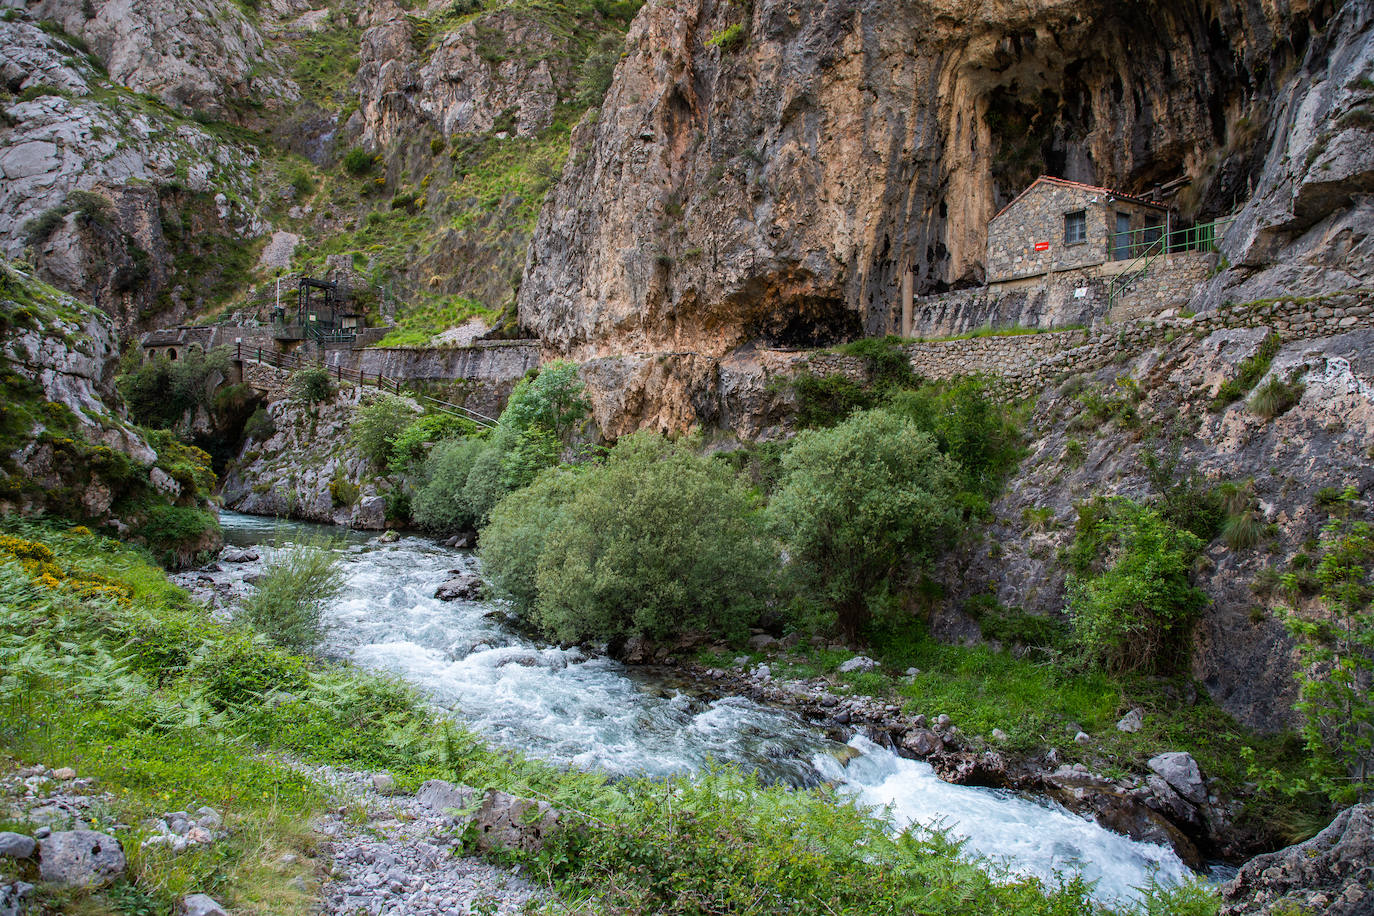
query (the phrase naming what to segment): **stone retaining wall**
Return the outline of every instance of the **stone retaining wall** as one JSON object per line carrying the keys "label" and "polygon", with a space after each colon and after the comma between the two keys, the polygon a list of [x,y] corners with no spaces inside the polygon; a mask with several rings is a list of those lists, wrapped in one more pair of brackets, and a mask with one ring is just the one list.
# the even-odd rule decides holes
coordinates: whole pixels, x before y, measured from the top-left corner
{"label": "stone retaining wall", "polygon": [[[1284,299],[1230,306],[1205,315],[1160,317],[1082,330],[911,343],[904,347],[914,373],[930,379],[946,379],[975,374],[990,376],[1009,397],[1029,397],[1066,374],[1093,370],[1158,345],[1180,334],[1206,335],[1220,328],[1270,327],[1286,339],[1316,338],[1342,333],[1357,327],[1374,327],[1374,290],[1360,289],[1314,300]],[[842,374],[857,380],[864,378],[864,364],[860,359],[832,352],[809,354],[804,363],[811,372],[821,375]]]}
{"label": "stone retaining wall", "polygon": [[[1208,279],[1217,262],[1215,253],[1181,252],[1164,256],[1151,265],[1148,273],[1129,286],[1113,303],[1109,302],[1109,287],[1115,272],[1127,264],[1118,261],[1090,269],[1062,271],[1033,279],[960,290],[917,298],[913,304],[912,324],[905,337],[942,337],[969,333],[981,328],[1025,328],[1045,330],[1072,325],[1092,326],[1107,321],[1133,320],[1181,309],[1188,303],[1199,286]],[[899,334],[900,316],[894,316],[892,331]]]}

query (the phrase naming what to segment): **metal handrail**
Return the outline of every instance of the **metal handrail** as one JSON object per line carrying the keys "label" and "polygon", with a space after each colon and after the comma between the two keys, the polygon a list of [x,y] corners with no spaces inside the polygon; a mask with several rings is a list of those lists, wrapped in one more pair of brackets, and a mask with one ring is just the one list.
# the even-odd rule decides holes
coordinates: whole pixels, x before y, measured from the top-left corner
{"label": "metal handrail", "polygon": [[[1163,232],[1157,227],[1147,227],[1114,234],[1112,251],[1118,250],[1117,241],[1125,235],[1127,248],[1138,252],[1132,262],[1112,279],[1108,289],[1109,309],[1127,289],[1148,273],[1150,268],[1160,255],[1187,251],[1214,252],[1219,250],[1217,241],[1235,217],[1230,216],[1191,227]],[[1151,239],[1147,233],[1160,232]]]}
{"label": "metal handrail", "polygon": [[[379,373],[369,374],[359,369],[353,369],[335,365],[331,372],[340,384],[346,381],[359,387],[365,387],[370,384],[382,391],[407,395],[440,412],[470,421],[480,428],[489,429],[495,428],[499,422],[495,419],[460,405],[438,399],[424,393],[404,390],[402,382]],[[235,362],[251,361],[292,372],[311,365],[331,371],[322,361],[307,361],[296,355],[259,347],[246,348],[241,341],[235,347]]]}

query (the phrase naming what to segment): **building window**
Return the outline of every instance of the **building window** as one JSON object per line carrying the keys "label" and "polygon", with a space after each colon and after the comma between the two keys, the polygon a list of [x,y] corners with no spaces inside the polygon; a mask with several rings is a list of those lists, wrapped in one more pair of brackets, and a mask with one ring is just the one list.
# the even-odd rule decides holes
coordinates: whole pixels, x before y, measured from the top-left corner
{"label": "building window", "polygon": [[1074,244],[1086,241],[1086,211],[1080,210],[1064,214],[1064,240],[1066,244]]}

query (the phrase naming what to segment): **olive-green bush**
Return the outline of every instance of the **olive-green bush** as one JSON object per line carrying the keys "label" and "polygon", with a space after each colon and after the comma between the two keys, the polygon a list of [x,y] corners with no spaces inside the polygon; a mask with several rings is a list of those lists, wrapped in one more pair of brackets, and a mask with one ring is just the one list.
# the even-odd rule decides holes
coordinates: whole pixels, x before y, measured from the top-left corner
{"label": "olive-green bush", "polygon": [[785,572],[797,597],[813,607],[819,625],[836,624],[846,635],[855,636],[869,620],[874,608],[886,606],[892,592],[911,582],[923,563],[933,558],[960,529],[963,516],[959,498],[962,480],[959,464],[939,451],[935,439],[909,418],[887,409],[858,412],[835,428],[801,432],[783,459],[785,475],[767,510],[773,527],[786,549],[788,560]]}
{"label": "olive-green bush", "polygon": [[[695,453],[690,447],[641,433],[621,442],[605,462],[577,472],[550,472],[533,487],[499,506],[484,534],[483,552],[490,574],[516,599],[517,612],[549,637],[565,642],[612,640],[633,636],[661,639],[694,630],[730,637],[741,635],[765,605],[776,561],[751,492],[723,464]],[[532,565],[535,571],[533,594],[518,583]]]}

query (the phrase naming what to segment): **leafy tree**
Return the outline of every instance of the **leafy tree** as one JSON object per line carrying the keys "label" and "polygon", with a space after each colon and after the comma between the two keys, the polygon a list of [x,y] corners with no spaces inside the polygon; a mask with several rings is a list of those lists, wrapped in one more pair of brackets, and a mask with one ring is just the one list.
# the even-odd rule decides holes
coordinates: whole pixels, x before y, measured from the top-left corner
{"label": "leafy tree", "polygon": [[417,488],[411,500],[412,517],[416,523],[431,530],[446,531],[460,530],[474,527],[477,520],[465,498],[464,492],[470,474],[478,458],[489,447],[485,439],[461,438],[442,441],[434,446],[425,463],[422,482]]}
{"label": "leafy tree", "polygon": [[165,429],[175,426],[187,412],[199,407],[212,407],[211,381],[215,374],[227,379],[230,367],[227,348],[217,348],[206,354],[197,349],[190,349],[182,359],[173,361],[163,354],[136,364],[118,377],[117,386],[129,409],[131,417],[140,425]]}
{"label": "leafy tree", "polygon": [[1289,609],[1282,616],[1297,643],[1302,667],[1297,675],[1301,690],[1296,708],[1303,716],[1302,732],[1311,762],[1311,784],[1341,804],[1369,798],[1374,769],[1374,617],[1370,607],[1374,591],[1374,529],[1366,522],[1351,522],[1336,518],[1323,529],[1323,554],[1316,571],[1321,587],[1322,614]]}
{"label": "leafy tree", "polygon": [[[498,507],[483,537],[496,546],[485,548],[495,579],[522,600],[516,604],[542,632],[559,641],[611,640],[640,634],[657,640],[695,629],[730,637],[739,636],[761,609],[768,593],[773,559],[751,492],[720,463],[652,435],[639,434],[622,441],[605,462],[573,475],[555,471],[541,478],[537,494],[567,498],[561,510],[538,506],[529,493],[510,505]],[[515,583],[517,576],[526,574],[535,551],[535,597]],[[545,520],[544,512],[551,518],[541,545],[536,529]]]}
{"label": "leafy tree", "polygon": [[1070,577],[1068,612],[1084,659],[1113,673],[1135,671],[1166,674],[1181,668],[1186,660],[1190,630],[1207,601],[1205,594],[1191,583],[1190,574],[1203,545],[1198,536],[1174,526],[1157,511],[1120,497],[1080,508],[1080,530],[1070,555],[1075,571]]}
{"label": "leafy tree", "polygon": [[415,411],[409,403],[394,395],[382,393],[372,398],[365,404],[359,407],[350,426],[350,440],[378,470],[386,468],[392,455],[395,442],[415,418]]}
{"label": "leafy tree", "polygon": [[329,401],[334,397],[335,387],[327,369],[320,367],[308,367],[297,370],[290,376],[290,393],[293,400],[308,406]]}
{"label": "leafy tree", "polygon": [[436,413],[414,419],[394,440],[388,462],[388,467],[393,474],[405,473],[418,462],[424,459],[433,443],[476,433],[477,428],[471,421],[448,414]]}
{"label": "leafy tree", "polygon": [[544,365],[533,378],[523,379],[515,388],[500,419],[501,425],[519,430],[540,427],[565,440],[587,415],[590,405],[584,396],[584,387],[578,376],[576,363],[561,360]]}
{"label": "leafy tree", "polygon": [[786,569],[798,594],[816,597],[826,606],[826,617],[835,621],[846,635],[855,636],[894,587],[907,581],[912,568],[933,557],[963,518],[958,499],[961,472],[956,462],[939,452],[935,439],[910,419],[888,410],[879,409],[857,413],[833,429],[801,432],[783,459],[785,475],[768,509],[773,526],[783,541],[789,560]]}
{"label": "leafy tree", "polygon": [[480,552],[486,576],[498,596],[511,601],[522,618],[532,620],[536,611],[538,595],[536,580],[539,560],[544,551],[548,532],[576,494],[583,469],[552,468],[540,474],[528,487],[514,491],[499,502],[492,510],[490,521],[482,534]]}

